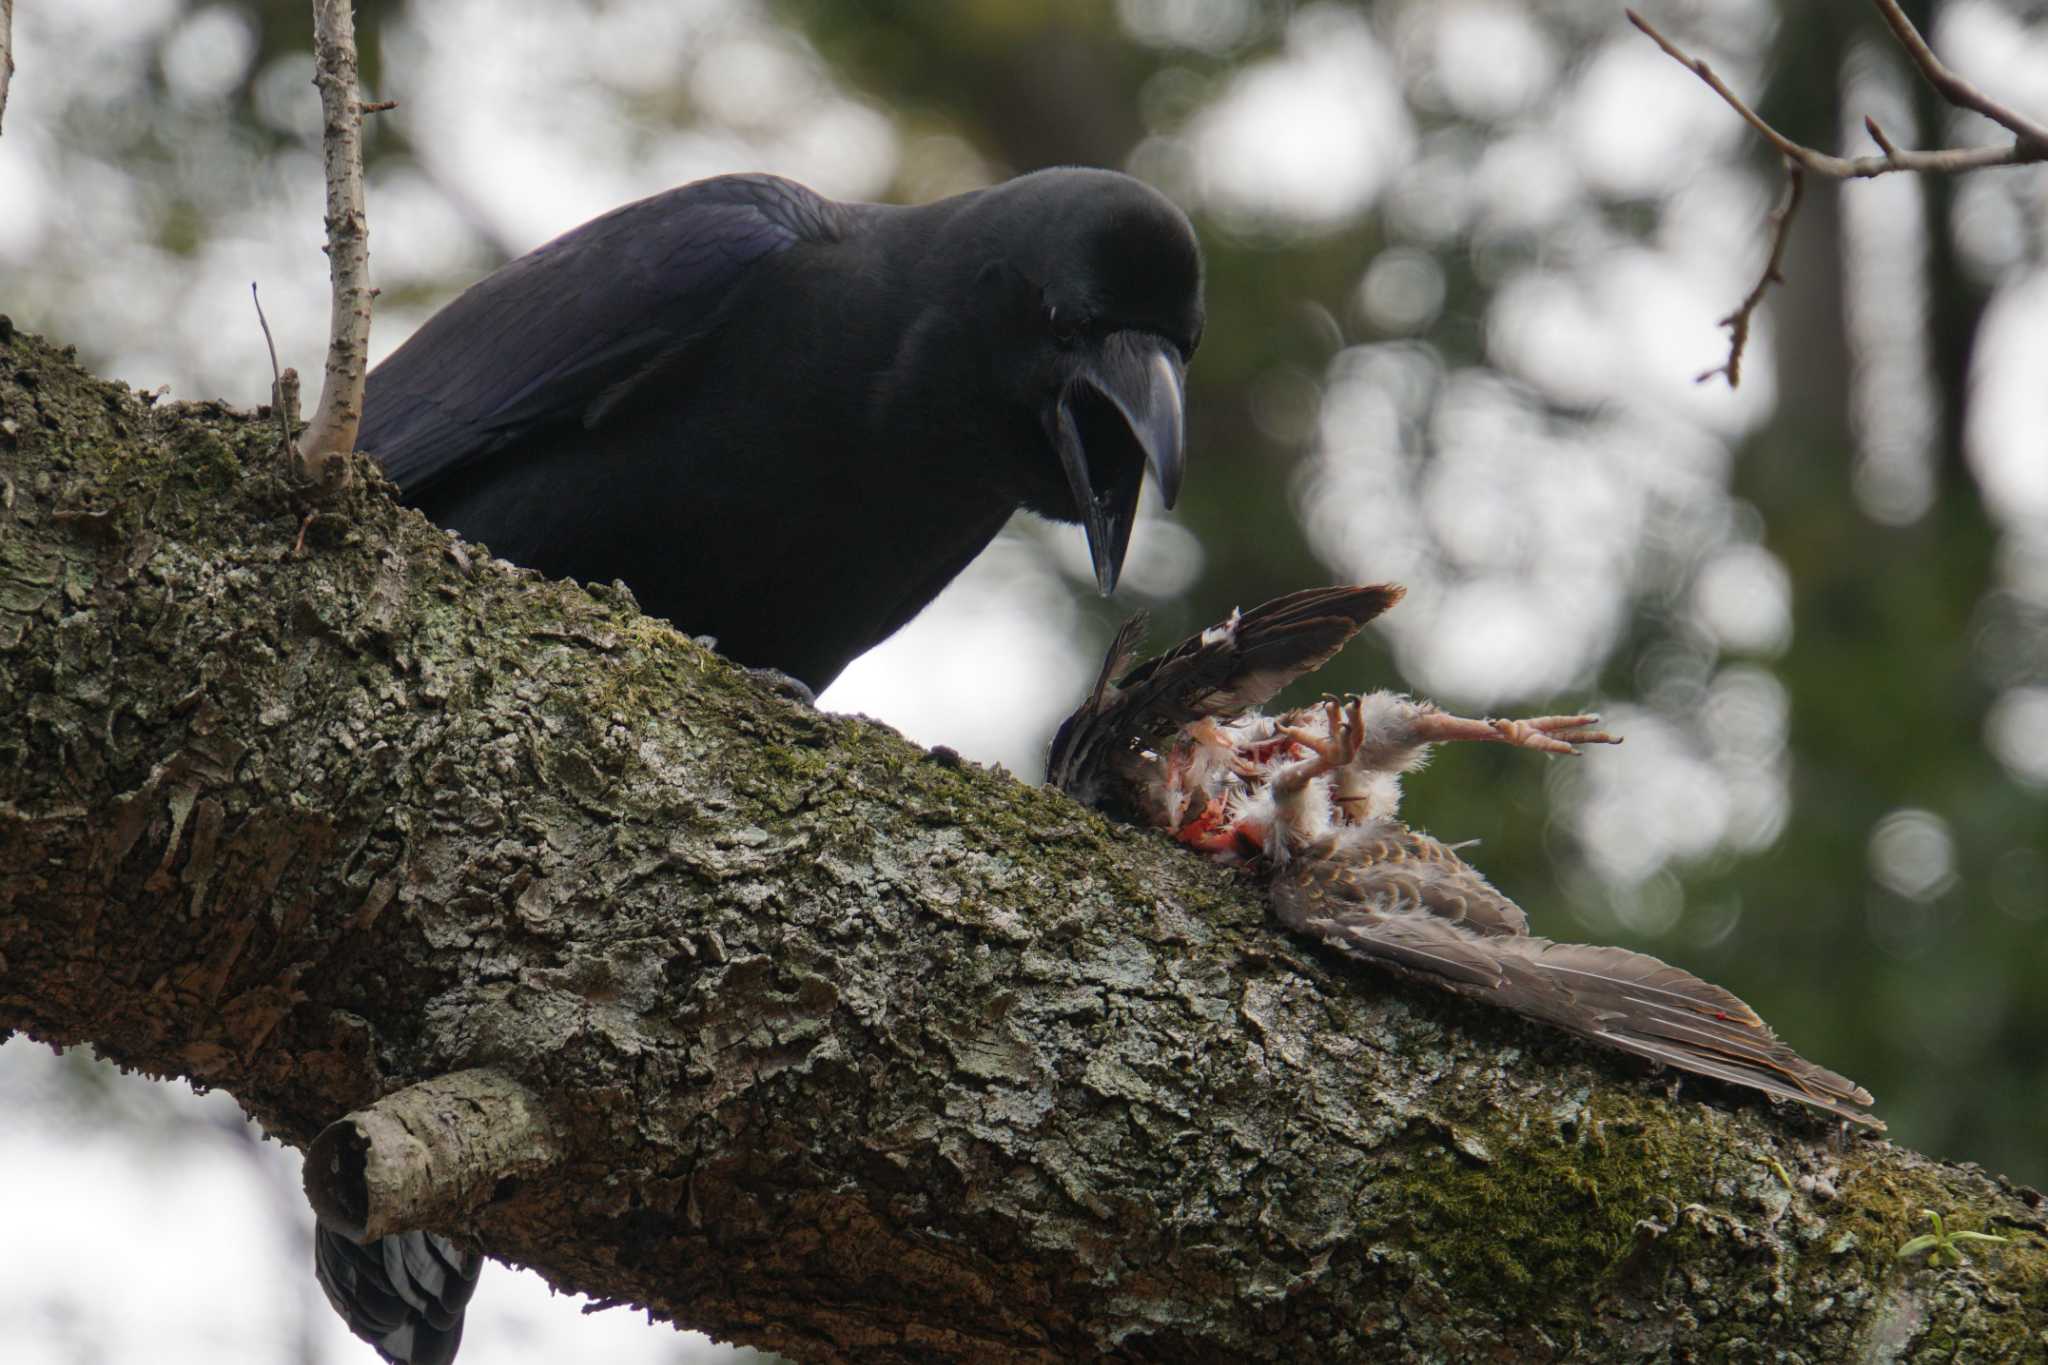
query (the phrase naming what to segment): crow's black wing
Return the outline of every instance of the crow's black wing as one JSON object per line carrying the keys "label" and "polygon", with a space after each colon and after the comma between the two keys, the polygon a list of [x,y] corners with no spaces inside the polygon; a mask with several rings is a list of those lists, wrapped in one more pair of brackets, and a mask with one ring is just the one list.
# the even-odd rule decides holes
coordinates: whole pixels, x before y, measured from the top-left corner
{"label": "crow's black wing", "polygon": [[362,1246],[321,1224],[315,1229],[316,1275],[332,1306],[357,1336],[371,1344],[385,1361],[400,1365],[450,1365],[461,1343],[464,1311],[474,1291],[483,1257],[435,1233],[408,1230]]}
{"label": "crow's black wing", "polygon": [[595,429],[641,381],[660,371],[716,327],[733,297],[760,262],[802,241],[832,241],[844,232],[852,210],[775,176],[735,175],[695,182],[619,208],[560,237],[481,280],[431,319],[369,375],[359,445],[374,455],[409,497],[543,424],[567,421]]}

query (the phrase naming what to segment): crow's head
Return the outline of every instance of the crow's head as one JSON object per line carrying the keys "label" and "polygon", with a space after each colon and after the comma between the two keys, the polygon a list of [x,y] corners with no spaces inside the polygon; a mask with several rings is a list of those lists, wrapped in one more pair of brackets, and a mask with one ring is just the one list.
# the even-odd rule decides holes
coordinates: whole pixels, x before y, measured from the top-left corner
{"label": "crow's head", "polygon": [[1186,216],[1162,195],[1133,178],[1110,171],[1064,168],[1033,173],[980,193],[955,225],[967,235],[975,265],[976,322],[1004,402],[1043,434],[1021,475],[1023,504],[1035,512],[1085,527],[1099,589],[1106,594],[1115,588],[1129,540],[1144,472],[1149,466],[1169,507],[1176,501],[1183,469],[1184,375],[1203,326],[1200,248]]}

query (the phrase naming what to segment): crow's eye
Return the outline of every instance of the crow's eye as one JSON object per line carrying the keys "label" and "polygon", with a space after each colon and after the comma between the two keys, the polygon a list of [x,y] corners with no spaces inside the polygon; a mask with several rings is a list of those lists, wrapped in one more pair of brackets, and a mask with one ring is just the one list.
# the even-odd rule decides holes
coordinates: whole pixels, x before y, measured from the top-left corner
{"label": "crow's eye", "polygon": [[1084,329],[1086,320],[1075,314],[1061,312],[1057,307],[1048,306],[1046,313],[1047,323],[1055,339],[1062,343],[1069,343],[1076,339]]}

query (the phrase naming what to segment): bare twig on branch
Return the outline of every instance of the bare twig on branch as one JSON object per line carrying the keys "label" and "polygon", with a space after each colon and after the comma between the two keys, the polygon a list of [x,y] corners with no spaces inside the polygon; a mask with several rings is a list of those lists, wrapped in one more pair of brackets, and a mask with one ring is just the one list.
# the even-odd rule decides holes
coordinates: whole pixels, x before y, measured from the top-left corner
{"label": "bare twig on branch", "polygon": [[[300,382],[296,369],[287,368],[280,371],[273,337],[260,302],[256,282],[251,283],[252,297],[263,333],[273,372],[272,407],[280,426],[280,458],[295,469],[306,472],[300,449],[293,435],[299,426]],[[298,538],[293,550],[294,557],[303,553],[306,532],[318,514],[318,508],[308,508],[303,515]],[[346,463],[338,461],[336,466],[346,473]]]}
{"label": "bare twig on branch", "polygon": [[297,460],[297,450],[294,438],[294,428],[297,416],[299,382],[296,370],[280,371],[274,340],[261,305],[256,283],[252,280],[251,291],[273,371],[272,404],[281,428],[280,454],[288,461]]}
{"label": "bare twig on branch", "polygon": [[367,280],[367,224],[364,201],[361,129],[364,106],[358,102],[358,64],[350,0],[313,0],[316,76],[323,109],[323,144],[331,289],[330,339],[321,390],[303,445],[302,468],[321,486],[331,486],[346,478],[346,456],[353,450],[360,420],[367,363],[371,292]]}
{"label": "bare twig on branch", "polygon": [[1731,388],[1739,387],[1740,369],[1753,316],[1771,286],[1785,282],[1782,267],[1790,238],[1790,229],[1803,197],[1805,171],[1801,165],[1788,158],[1785,162],[1787,180],[1784,193],[1768,220],[1772,235],[1768,258],[1756,284],[1733,312],[1721,320],[1721,325],[1730,329],[1730,353],[1724,364],[1708,369],[1695,377],[1695,383],[1703,383],[1717,375],[1725,375]]}
{"label": "bare twig on branch", "polygon": [[2033,164],[2048,160],[2048,129],[1987,95],[1945,67],[1895,0],[1873,0],[1876,8],[1924,78],[1952,106],[1981,114],[2013,134],[2012,143],[1985,147],[1915,150],[1897,148],[1873,118],[1864,118],[1866,129],[1880,150],[1879,156],[1837,157],[1800,144],[1778,131],[1727,85],[1705,60],[1689,55],[1633,9],[1625,11],[1630,22],[1705,83],[1786,160],[1791,180],[1785,197],[1771,215],[1772,249],[1759,285],[1723,323],[1732,330],[1729,362],[1702,373],[1699,381],[1725,374],[1731,387],[1737,386],[1749,321],[1770,284],[1783,282],[1782,259],[1803,188],[1800,172],[1809,171],[1834,179],[1870,178],[1893,172],[1951,174],[1994,167]]}
{"label": "bare twig on branch", "polygon": [[1864,121],[1883,154],[1850,158],[1836,157],[1795,142],[1772,126],[1723,81],[1705,60],[1690,56],[1634,10],[1626,11],[1629,20],[1679,63],[1687,67],[1784,156],[1808,170],[1835,179],[1869,178],[1893,172],[1954,173],[1998,166],[2017,166],[2048,160],[2048,131],[1971,87],[1942,65],[1892,0],[1874,0],[1896,33],[1911,34],[1911,42],[1901,39],[1932,86],[1952,104],[1984,114],[2016,134],[2011,145],[1914,151],[1895,148],[1870,119]]}
{"label": "bare twig on branch", "polygon": [[11,49],[11,26],[14,0],[0,0],[0,120],[4,120],[5,109],[12,75],[15,69]]}
{"label": "bare twig on branch", "polygon": [[1949,70],[1940,60],[1895,0],[1874,0],[1880,14],[1926,80],[1942,98],[1955,107],[1976,112],[2016,135],[2011,164],[2021,164],[2048,159],[2048,126],[2032,120],[1990,97]]}

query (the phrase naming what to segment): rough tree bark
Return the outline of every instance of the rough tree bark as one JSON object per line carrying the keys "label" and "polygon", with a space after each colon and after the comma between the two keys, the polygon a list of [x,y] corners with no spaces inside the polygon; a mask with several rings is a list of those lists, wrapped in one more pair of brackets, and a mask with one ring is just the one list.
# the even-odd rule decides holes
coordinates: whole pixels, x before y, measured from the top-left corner
{"label": "rough tree bark", "polygon": [[[458,1228],[558,1284],[805,1360],[1358,1359],[2014,1360],[2048,1353],[2042,1196],[1723,1091],[1685,1087],[1505,1017],[1303,954],[1228,875],[1045,791],[767,694],[613,590],[547,582],[459,546],[364,479],[301,529],[274,422],[212,404],[152,405],[0,322],[0,1025],[231,1093],[278,1138],[301,1148],[340,1114],[458,1070],[538,1135],[525,1166],[464,1196]],[[1954,1269],[1894,1258],[1926,1208],[2013,1239]]]}

